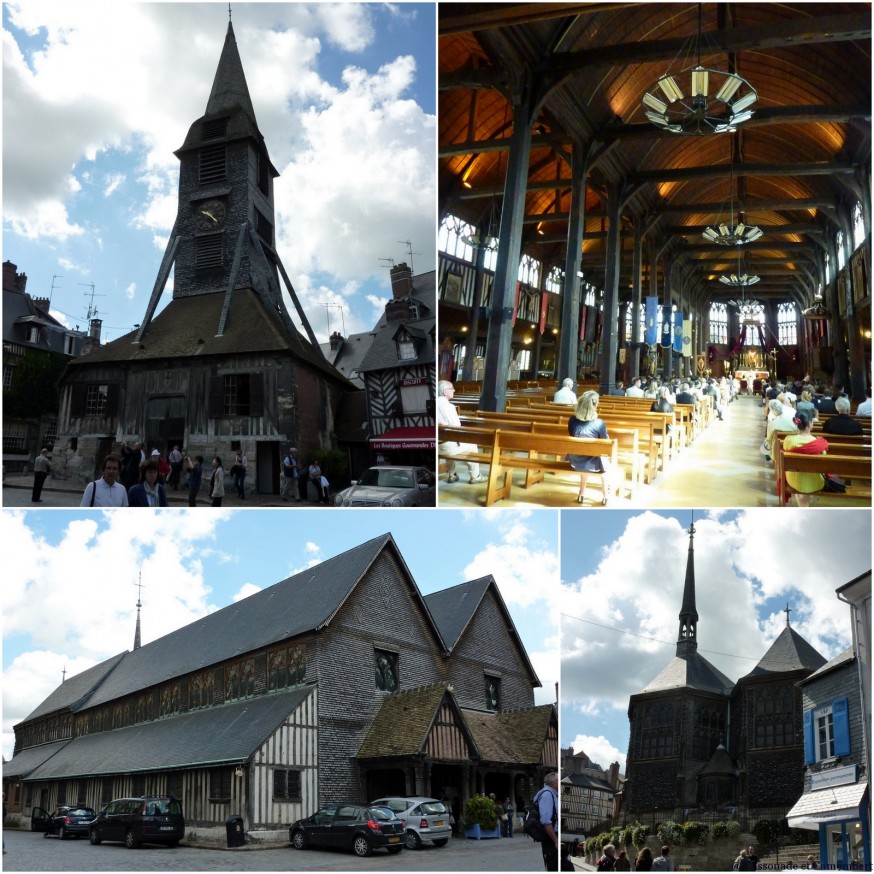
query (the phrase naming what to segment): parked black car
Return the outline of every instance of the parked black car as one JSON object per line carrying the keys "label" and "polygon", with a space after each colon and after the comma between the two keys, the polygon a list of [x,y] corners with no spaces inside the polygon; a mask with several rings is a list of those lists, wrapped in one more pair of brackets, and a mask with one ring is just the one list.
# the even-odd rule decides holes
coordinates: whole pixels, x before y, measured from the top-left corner
{"label": "parked black car", "polygon": [[390,853],[398,853],[403,849],[404,826],[390,809],[353,803],[338,803],[327,805],[309,817],[299,820],[289,827],[289,837],[293,846],[300,850],[310,847],[333,847],[350,849],[358,856],[368,856],[377,848],[385,848]]}
{"label": "parked black car", "polygon": [[50,815],[44,808],[38,807],[34,808],[31,817],[31,831],[43,831],[45,837],[56,833],[61,840],[70,837],[88,836],[90,823],[97,817],[97,813],[92,809],[84,806],[59,806]]}
{"label": "parked black car", "polygon": [[172,847],[185,835],[185,823],[180,802],[173,797],[159,796],[145,796],[137,798],[117,799],[106,805],[89,827],[90,844],[97,845],[104,841],[122,841],[129,848],[137,848],[141,843],[162,844]]}

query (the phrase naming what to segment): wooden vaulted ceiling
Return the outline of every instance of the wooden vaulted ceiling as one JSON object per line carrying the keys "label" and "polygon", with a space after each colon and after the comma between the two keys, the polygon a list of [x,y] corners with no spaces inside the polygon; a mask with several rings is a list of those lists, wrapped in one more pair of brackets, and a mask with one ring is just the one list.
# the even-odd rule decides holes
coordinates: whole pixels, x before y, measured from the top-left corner
{"label": "wooden vaulted ceiling", "polygon": [[[619,287],[626,298],[631,278],[633,225],[643,227],[646,251],[658,253],[657,270],[669,259],[698,301],[735,297],[738,292],[718,282],[719,275],[738,268],[739,249],[707,244],[700,231],[733,213],[766,232],[760,240],[743,247],[743,268],[762,277],[754,295],[809,304],[818,281],[824,241],[838,230],[836,206],[862,200],[867,210],[871,140],[871,6],[858,3],[518,3],[439,4],[439,77],[440,209],[475,225],[497,226],[514,120],[507,96],[527,83],[520,71],[533,71],[528,83],[541,99],[533,128],[522,249],[548,265],[563,266],[571,201],[569,157],[573,149],[590,148],[582,269],[597,287],[603,277],[607,224],[605,205],[607,183],[619,184],[628,195],[622,211],[623,252]],[[685,137],[660,130],[645,118],[640,98],[663,73],[691,66],[697,58],[688,55],[692,43],[700,47],[703,66],[737,72],[759,92],[754,116],[731,133]]]}

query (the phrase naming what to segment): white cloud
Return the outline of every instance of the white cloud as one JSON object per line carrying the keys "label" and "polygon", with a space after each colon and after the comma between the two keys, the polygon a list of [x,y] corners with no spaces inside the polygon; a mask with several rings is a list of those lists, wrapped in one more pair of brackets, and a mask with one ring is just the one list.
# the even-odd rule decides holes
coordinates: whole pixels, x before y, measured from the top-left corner
{"label": "white cloud", "polygon": [[549,545],[539,540],[533,530],[523,524],[525,514],[501,512],[490,517],[495,527],[495,535],[500,539],[485,544],[463,570],[464,579],[470,580],[493,574],[503,598],[508,605],[528,607],[542,600],[554,606],[559,584],[558,563],[559,557]]}
{"label": "white cloud", "polygon": [[[42,684],[46,695],[56,686],[65,665],[68,677],[89,666],[132,647],[136,620],[137,582],[142,567],[143,643],[151,641],[214,610],[202,569],[201,551],[213,541],[218,523],[228,516],[184,511],[147,514],[108,514],[70,521],[58,543],[49,543],[38,533],[39,527],[26,524],[25,514],[9,509],[0,516],[0,541],[17,545],[9,550],[4,565],[3,602],[4,636],[29,635],[32,649],[22,653],[3,670],[4,749],[12,748],[7,741],[11,726],[25,718],[39,698],[19,678],[35,667],[37,685]],[[60,579],[68,596],[58,597]]]}
{"label": "white cloud", "polygon": [[235,603],[261,591],[262,587],[252,583],[245,583],[238,591],[232,595],[232,601]]}
{"label": "white cloud", "polygon": [[584,752],[591,761],[599,765],[604,769],[608,769],[612,763],[618,762],[620,766],[620,773],[625,773],[626,753],[618,749],[606,738],[602,735],[594,736],[579,734],[569,743],[575,753]]}
{"label": "white cloud", "polygon": [[136,295],[136,282],[132,282],[125,288],[124,293],[128,300],[133,300]]}
{"label": "white cloud", "polygon": [[109,197],[126,181],[126,177],[124,173],[117,172],[104,177],[104,188],[103,193],[104,197]]}
{"label": "white cloud", "polygon": [[[764,600],[775,597],[790,601],[793,628],[828,659],[849,643],[848,608],[837,600],[833,590],[870,567],[870,512],[811,511],[804,514],[774,514],[769,511],[745,511],[733,521],[712,517],[695,522],[695,573],[699,652],[733,681],[751,670],[786,624],[779,608],[759,622],[758,613]],[[647,513],[631,516],[622,535],[602,549],[597,570],[579,579],[562,581],[562,704],[589,713],[624,712],[630,695],[641,691],[674,658],[688,551],[688,535],[675,520]],[[562,536],[585,536],[583,528],[565,523]]]}

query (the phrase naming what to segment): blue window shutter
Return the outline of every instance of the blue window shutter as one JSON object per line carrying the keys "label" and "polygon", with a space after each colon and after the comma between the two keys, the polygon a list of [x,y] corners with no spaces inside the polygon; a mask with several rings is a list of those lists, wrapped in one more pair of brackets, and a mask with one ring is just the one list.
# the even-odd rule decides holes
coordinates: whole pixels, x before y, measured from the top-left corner
{"label": "blue window shutter", "polygon": [[815,763],[816,759],[816,751],[813,716],[813,709],[803,711],[803,718],[804,756],[804,763],[807,765]]}
{"label": "blue window shutter", "polygon": [[850,755],[850,738],[848,714],[848,697],[835,700],[832,704],[833,716],[834,756]]}

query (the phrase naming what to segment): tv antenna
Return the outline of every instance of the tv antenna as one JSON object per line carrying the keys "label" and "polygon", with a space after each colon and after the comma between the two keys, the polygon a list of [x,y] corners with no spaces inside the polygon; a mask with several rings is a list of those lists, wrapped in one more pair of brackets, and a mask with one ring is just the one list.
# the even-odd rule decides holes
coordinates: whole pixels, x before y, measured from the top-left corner
{"label": "tv antenna", "polygon": [[417,255],[422,253],[414,253],[412,248],[412,244],[410,240],[398,241],[398,242],[404,244],[407,248],[410,261],[410,268],[411,276],[415,276],[415,272],[413,268],[413,255],[416,254]]}
{"label": "tv antenna", "polygon": [[85,293],[85,297],[90,299],[86,317],[89,321],[98,316],[98,311],[94,304],[94,296],[107,296],[100,294],[95,294],[95,285],[92,281],[91,283],[77,283],[81,286],[88,287],[91,289],[90,294]]}
{"label": "tv antenna", "polygon": [[326,316],[328,332],[330,336],[330,322],[329,311],[332,307],[340,310],[341,314],[342,334],[345,338],[345,321],[343,313],[344,308],[341,304],[324,303],[323,305],[326,309]]}
{"label": "tv antenna", "polygon": [[53,275],[49,298],[49,304],[51,304],[53,295],[55,288],[61,286],[56,286],[55,280],[59,278],[63,278],[63,276],[57,275]]}
{"label": "tv antenna", "polygon": [[395,260],[390,257],[381,257],[377,260],[389,264],[392,269],[395,265]]}

